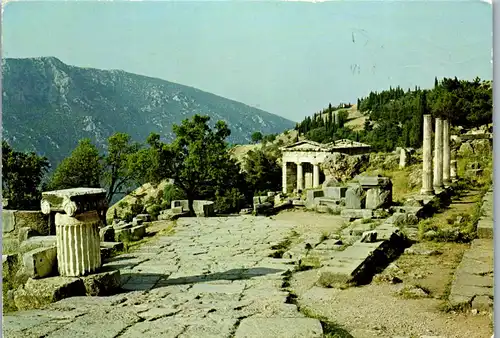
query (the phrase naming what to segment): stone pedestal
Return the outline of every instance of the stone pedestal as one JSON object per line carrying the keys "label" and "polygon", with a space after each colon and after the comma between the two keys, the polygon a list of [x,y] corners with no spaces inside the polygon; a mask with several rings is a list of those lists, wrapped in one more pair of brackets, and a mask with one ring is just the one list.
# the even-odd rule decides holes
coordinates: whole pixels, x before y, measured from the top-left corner
{"label": "stone pedestal", "polygon": [[448,187],[451,182],[450,178],[451,172],[450,166],[451,156],[450,144],[449,125],[449,121],[447,120],[443,120],[443,184]]}
{"label": "stone pedestal", "polygon": [[434,169],[433,186],[436,194],[438,193],[444,188],[443,183],[443,124],[441,118],[435,118],[435,140],[434,163]]}
{"label": "stone pedestal", "polygon": [[284,161],[282,165],[282,190],[285,195],[287,192],[287,162]]}
{"label": "stone pedestal", "polygon": [[55,218],[56,228],[58,269],[61,276],[74,277],[86,275],[96,271],[101,265],[100,242],[99,230],[101,222],[99,215],[96,211],[91,211],[71,217],[65,214],[57,213]]}
{"label": "stone pedestal", "polygon": [[71,189],[43,192],[42,196],[41,209],[44,214],[55,213],[55,223],[56,229],[58,269],[61,276],[74,277],[82,276],[96,271],[101,265],[100,242],[99,230],[102,224],[100,214],[107,209],[106,197],[106,193],[105,189],[85,188]]}
{"label": "stone pedestal", "polygon": [[304,188],[303,179],[304,181],[303,168],[302,163],[297,163],[297,191],[305,189]]}
{"label": "stone pedestal", "polygon": [[434,191],[432,185],[433,181],[432,162],[432,119],[431,115],[424,115],[423,118],[423,164],[422,185],[421,194],[428,195],[432,195]]}

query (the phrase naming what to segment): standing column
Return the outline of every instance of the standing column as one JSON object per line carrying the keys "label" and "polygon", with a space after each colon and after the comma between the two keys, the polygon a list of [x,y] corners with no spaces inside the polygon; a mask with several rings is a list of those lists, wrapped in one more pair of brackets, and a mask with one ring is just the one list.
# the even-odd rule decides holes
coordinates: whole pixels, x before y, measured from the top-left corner
{"label": "standing column", "polygon": [[450,182],[451,184],[450,177],[450,163],[451,159],[450,148],[449,121],[445,119],[444,121],[443,119],[443,182],[445,186],[449,186]]}
{"label": "standing column", "polygon": [[287,192],[287,162],[285,161],[283,161],[282,166],[282,190],[285,195]]}
{"label": "standing column", "polygon": [[58,190],[42,193],[41,210],[45,215],[55,211],[56,238],[58,270],[61,276],[79,277],[94,272],[102,265],[100,249],[100,242],[99,229],[102,224],[99,213],[107,209],[106,196],[106,190],[94,188],[75,188],[73,189]]}
{"label": "standing column", "polygon": [[433,184],[435,193],[439,193],[443,188],[443,124],[441,118],[436,118],[435,123],[435,138],[434,171],[434,177]]}
{"label": "standing column", "polygon": [[451,160],[450,165],[450,178],[452,182],[456,182],[458,178],[457,171],[457,160]]}
{"label": "standing column", "polygon": [[304,187],[303,182],[303,167],[301,162],[297,162],[297,191],[302,190],[303,190]]}
{"label": "standing column", "polygon": [[319,165],[317,163],[313,163],[313,186],[314,188],[318,188],[320,186],[319,179]]}
{"label": "standing column", "polygon": [[433,194],[432,181],[433,181],[432,162],[432,120],[431,115],[424,115],[423,118],[423,164],[422,185],[421,194],[427,194],[425,195]]}

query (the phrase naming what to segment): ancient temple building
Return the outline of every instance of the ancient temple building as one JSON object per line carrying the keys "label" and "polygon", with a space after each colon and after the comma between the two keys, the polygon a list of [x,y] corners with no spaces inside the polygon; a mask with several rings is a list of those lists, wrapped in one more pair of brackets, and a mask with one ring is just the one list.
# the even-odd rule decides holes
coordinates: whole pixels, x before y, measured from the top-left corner
{"label": "ancient temple building", "polygon": [[364,154],[370,152],[370,146],[362,143],[345,139],[341,139],[331,143],[323,144],[307,140],[304,140],[281,148],[283,154],[282,161],[282,166],[283,170],[282,179],[283,192],[286,193],[295,189],[300,190],[319,187],[324,180],[324,175],[320,169],[320,165],[330,153],[338,152],[350,155]]}

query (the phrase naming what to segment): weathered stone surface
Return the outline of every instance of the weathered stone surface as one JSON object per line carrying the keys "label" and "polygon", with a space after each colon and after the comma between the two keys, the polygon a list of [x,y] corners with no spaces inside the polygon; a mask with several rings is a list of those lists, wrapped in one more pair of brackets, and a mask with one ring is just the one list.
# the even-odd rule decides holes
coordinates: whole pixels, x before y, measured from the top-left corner
{"label": "weathered stone surface", "polygon": [[58,269],[61,276],[75,277],[84,275],[95,271],[102,265],[100,248],[99,227],[102,224],[99,215],[96,211],[88,211],[71,216],[67,214],[56,213],[55,219],[57,242],[57,257]]}
{"label": "weathered stone surface", "polygon": [[11,276],[18,270],[19,256],[18,254],[9,254],[7,255],[2,255],[2,273],[4,280],[9,277]]}
{"label": "weathered stone surface", "polygon": [[140,214],[135,217],[139,220],[142,220],[144,222],[150,222],[151,220],[151,216],[148,214]]}
{"label": "weathered stone surface", "polygon": [[117,292],[121,285],[121,279],[119,270],[115,270],[113,271],[108,271],[91,274],[87,276],[81,277],[84,284],[87,295],[92,296],[107,296]]}
{"label": "weathered stone surface", "polygon": [[255,318],[247,318],[242,320],[235,334],[235,338],[260,338],[264,337],[283,338],[301,338],[308,337],[312,338],[317,337],[323,337],[323,332],[321,324],[318,319],[306,318]]}
{"label": "weathered stone surface", "polygon": [[135,241],[142,239],[145,236],[146,232],[146,226],[144,225],[141,225],[133,227],[130,230],[131,239]]}
{"label": "weathered stone surface", "polygon": [[477,226],[477,230],[478,238],[489,239],[493,239],[493,232],[494,224],[492,219],[480,219]]}
{"label": "weathered stone surface", "polygon": [[78,278],[62,277],[48,277],[50,278],[38,279],[28,279],[27,283],[14,292],[14,301],[17,308],[21,310],[35,309],[68,297],[75,296],[81,296],[85,295],[85,288],[82,280]]}
{"label": "weathered stone surface", "polygon": [[304,206],[306,205],[306,201],[300,200],[293,200],[292,203],[294,206]]}
{"label": "weathered stone surface", "polygon": [[100,245],[101,248],[109,248],[113,250],[114,251],[119,251],[123,250],[124,246],[122,242],[101,242]]}
{"label": "weathered stone surface", "polygon": [[91,210],[102,211],[107,209],[106,190],[101,188],[73,188],[69,189],[42,192],[41,210],[44,214],[48,214],[51,212],[64,212],[66,215],[71,216]]}
{"label": "weathered stone surface", "polygon": [[362,186],[350,186],[346,191],[346,196],[345,205],[346,209],[364,209],[365,205],[365,197],[366,199],[365,193],[361,187]]}
{"label": "weathered stone surface", "polygon": [[325,187],[323,188],[324,196],[331,199],[335,199],[339,200],[344,197],[345,197],[347,189],[347,187],[342,187],[339,186],[335,187]]}
{"label": "weathered stone surface", "polygon": [[32,237],[39,235],[37,231],[34,230],[29,227],[22,227],[18,229],[18,239],[19,243],[23,243],[22,242],[27,240]]}
{"label": "weathered stone surface", "polygon": [[375,209],[384,208],[390,206],[392,202],[392,189],[389,190],[378,187],[369,189],[366,193],[366,209]]}
{"label": "weathered stone surface", "polygon": [[52,275],[57,272],[57,249],[54,245],[54,247],[44,248],[39,248],[26,253],[23,256],[23,268],[25,273],[30,277],[35,279],[47,277]]}
{"label": "weathered stone surface", "polygon": [[30,238],[20,244],[20,252],[27,252],[38,248],[47,247],[51,247],[56,245],[56,236],[37,236]]}
{"label": "weathered stone surface", "polygon": [[373,217],[373,211],[369,209],[343,209],[341,212],[340,216],[347,219],[369,219]]}
{"label": "weathered stone surface", "polygon": [[8,233],[14,231],[15,227],[15,211],[13,210],[2,210],[2,229],[3,233]]}
{"label": "weathered stone surface", "polygon": [[115,233],[114,240],[118,242],[122,242],[129,241],[131,238],[131,229],[125,228],[127,229],[123,229],[115,230]]}
{"label": "weathered stone surface", "polygon": [[113,225],[109,225],[100,229],[99,233],[100,237],[100,241],[103,242],[109,241],[113,241],[115,236],[115,231],[113,227]]}
{"label": "weathered stone surface", "polygon": [[363,233],[361,237],[360,242],[365,243],[372,243],[377,241],[377,232],[373,230],[372,231],[368,231]]}
{"label": "weathered stone surface", "polygon": [[448,299],[452,306],[471,305],[473,300],[481,296],[475,306],[481,307],[480,302],[484,305],[481,301],[484,297],[493,298],[493,239],[477,239],[472,242],[471,247],[463,256],[462,260],[456,270]]}
{"label": "weathered stone surface", "polygon": [[314,199],[318,197],[322,197],[324,195],[323,190],[317,189],[309,189],[311,190],[307,190],[307,197],[306,197],[308,202],[310,202],[314,201]]}
{"label": "weathered stone surface", "polygon": [[135,216],[132,220],[132,226],[135,226],[142,225],[143,221],[143,220],[136,217]]}
{"label": "weathered stone surface", "polygon": [[376,186],[381,187],[385,187],[389,185],[392,185],[390,180],[388,177],[374,176],[363,176],[359,175],[361,176],[356,176],[355,179],[362,187],[366,187],[367,188]]}
{"label": "weathered stone surface", "polygon": [[339,182],[345,182],[350,180],[358,174],[363,171],[369,162],[369,155],[348,155],[341,153],[335,152],[327,157],[321,166],[326,178],[325,180],[332,179]]}

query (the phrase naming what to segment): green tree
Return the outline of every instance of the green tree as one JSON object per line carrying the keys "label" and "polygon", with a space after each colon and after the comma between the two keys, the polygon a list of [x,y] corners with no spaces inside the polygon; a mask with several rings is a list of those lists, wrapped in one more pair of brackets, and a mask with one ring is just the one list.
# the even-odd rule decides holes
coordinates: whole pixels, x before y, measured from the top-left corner
{"label": "green tree", "polygon": [[269,190],[272,191],[277,191],[281,190],[281,182],[282,170],[280,166],[278,165],[276,156],[270,152],[259,149],[248,151],[243,163],[243,167],[246,174],[245,176],[252,194]]}
{"label": "green tree", "polygon": [[142,159],[148,164],[149,158],[140,158],[145,153],[137,154],[141,146],[137,143],[131,141],[131,137],[124,133],[116,133],[108,138],[107,150],[106,155],[104,158],[104,173],[103,178],[104,184],[108,190],[107,195],[107,200],[109,204],[116,193],[124,193],[137,183],[138,178],[137,171],[137,165],[135,161],[137,158]]}
{"label": "green tree", "polygon": [[211,129],[208,124],[210,117],[206,116],[195,115],[190,119],[183,120],[181,124],[172,126],[176,139],[170,144],[161,143],[157,134],[151,134],[148,140],[159,164],[152,169],[157,172],[150,175],[159,178],[170,178],[174,180],[174,185],[183,191],[188,201],[190,213],[194,213],[193,201],[197,199],[207,199],[226,196],[233,193],[231,188],[238,188],[242,186],[242,177],[240,173],[240,169],[235,160],[230,157],[226,141],[231,132],[224,121],[219,121],[215,124],[215,128]]}
{"label": "green tree", "polygon": [[103,172],[103,168],[100,155],[96,146],[92,143],[90,139],[86,138],[79,141],[77,146],[68,157],[63,160],[56,169],[49,184],[49,188],[53,190],[81,187],[95,188],[101,187],[101,181]]}
{"label": "green tree", "polygon": [[262,133],[258,131],[254,132],[251,136],[251,138],[253,143],[257,143],[262,141],[263,137]]}
{"label": "green tree", "polygon": [[47,159],[32,152],[26,153],[14,151],[6,141],[2,141],[2,198],[8,199],[8,209],[36,210],[40,208],[41,192],[41,183],[44,175],[47,171],[49,167],[49,163]]}

